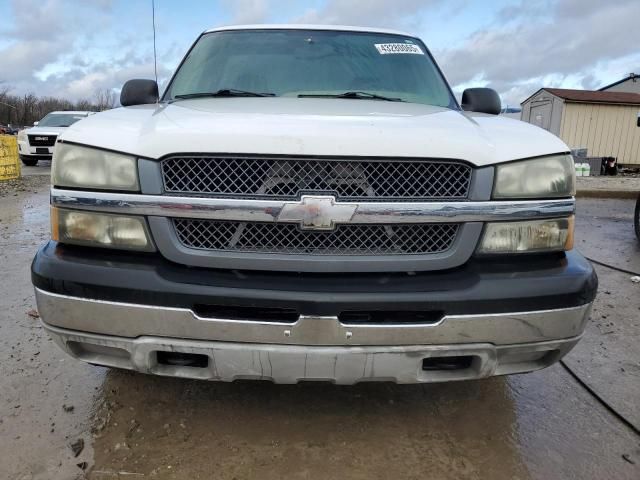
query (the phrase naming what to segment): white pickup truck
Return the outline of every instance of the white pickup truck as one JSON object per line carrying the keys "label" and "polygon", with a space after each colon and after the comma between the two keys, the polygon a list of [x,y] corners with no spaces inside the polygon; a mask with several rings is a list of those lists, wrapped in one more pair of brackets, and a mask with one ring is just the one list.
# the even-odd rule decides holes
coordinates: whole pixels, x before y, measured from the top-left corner
{"label": "white pickup truck", "polygon": [[349,27],[284,25],[217,28],[201,34],[182,62],[161,97],[153,80],[131,80],[122,88],[121,108],[97,114],[71,127],[58,139],[54,153],[51,198],[52,239],[37,252],[31,270],[43,326],[66,353],[90,363],[161,375],[215,380],[264,379],[286,384],[312,379],[347,384],[365,381],[424,382],[471,379],[529,371],[548,366],[566,354],[581,338],[598,285],[592,266],[574,249],[574,170],[568,147],[560,139],[533,125],[500,117],[499,95],[487,88],[465,90],[459,105],[429,51],[418,37],[400,32]]}

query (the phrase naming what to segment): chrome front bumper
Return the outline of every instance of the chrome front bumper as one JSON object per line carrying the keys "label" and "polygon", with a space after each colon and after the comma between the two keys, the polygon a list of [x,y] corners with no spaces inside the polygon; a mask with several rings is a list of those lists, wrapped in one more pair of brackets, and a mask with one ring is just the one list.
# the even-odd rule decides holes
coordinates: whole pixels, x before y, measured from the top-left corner
{"label": "chrome front bumper", "polygon": [[[320,380],[343,384],[351,384],[363,381],[393,381],[399,383],[415,383],[470,379],[536,370],[552,364],[568,352],[580,338],[589,315],[591,304],[564,309],[502,314],[450,315],[433,324],[367,325],[344,325],[335,317],[302,316],[296,323],[262,322],[197,317],[190,309],[162,307],[92,300],[65,296],[36,289],[37,303],[45,328],[61,348],[74,357],[91,363],[161,375],[225,381],[240,379],[262,379],[282,383],[294,383],[305,380]],[[187,366],[159,361],[158,352],[177,352],[206,359],[203,366]],[[425,361],[436,357],[464,357],[470,361],[465,367],[453,369],[425,367]]]}

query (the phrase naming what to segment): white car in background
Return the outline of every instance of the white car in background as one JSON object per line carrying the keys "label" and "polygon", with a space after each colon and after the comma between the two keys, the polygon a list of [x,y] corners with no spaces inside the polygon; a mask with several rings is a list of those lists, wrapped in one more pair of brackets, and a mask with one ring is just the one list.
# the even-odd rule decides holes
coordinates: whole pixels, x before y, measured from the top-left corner
{"label": "white car in background", "polygon": [[39,160],[51,160],[54,146],[58,136],[65,131],[68,127],[96,112],[84,111],[55,111],[48,114],[31,128],[20,131],[18,135],[18,145],[20,158],[23,164],[27,166],[36,166]]}

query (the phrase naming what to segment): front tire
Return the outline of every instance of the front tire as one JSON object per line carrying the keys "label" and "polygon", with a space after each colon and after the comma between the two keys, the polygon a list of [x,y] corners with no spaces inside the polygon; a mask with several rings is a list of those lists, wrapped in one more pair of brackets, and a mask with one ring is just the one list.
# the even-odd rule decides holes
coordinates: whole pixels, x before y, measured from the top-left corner
{"label": "front tire", "polygon": [[36,166],[38,162],[38,159],[33,159],[22,157],[21,158],[22,163],[26,166]]}
{"label": "front tire", "polygon": [[634,218],[634,221],[635,233],[639,241],[640,241],[640,194],[636,203]]}

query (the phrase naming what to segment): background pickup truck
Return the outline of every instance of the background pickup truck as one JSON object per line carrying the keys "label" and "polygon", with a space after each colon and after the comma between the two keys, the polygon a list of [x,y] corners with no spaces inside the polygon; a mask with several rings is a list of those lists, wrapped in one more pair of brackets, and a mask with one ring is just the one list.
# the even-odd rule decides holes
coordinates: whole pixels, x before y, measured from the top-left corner
{"label": "background pickup truck", "polygon": [[467,89],[459,105],[425,45],[417,37],[393,31],[346,27],[268,26],[219,28],[200,35],[160,97],[154,80],[131,80],[122,89],[121,108],[96,114],[70,127],[57,139],[53,163],[51,202],[52,239],[35,255],[32,277],[44,326],[64,351],[86,362],[154,374],[216,380],[263,379],[284,383],[315,379],[343,384],[374,380],[407,383],[470,379],[530,371],[550,365],[567,353],[580,339],[596,293],[598,279],[589,263],[573,248],[575,170],[566,145],[550,133],[526,123],[499,117],[500,99],[489,89]]}

